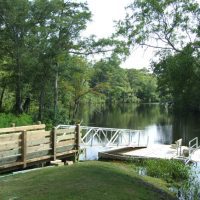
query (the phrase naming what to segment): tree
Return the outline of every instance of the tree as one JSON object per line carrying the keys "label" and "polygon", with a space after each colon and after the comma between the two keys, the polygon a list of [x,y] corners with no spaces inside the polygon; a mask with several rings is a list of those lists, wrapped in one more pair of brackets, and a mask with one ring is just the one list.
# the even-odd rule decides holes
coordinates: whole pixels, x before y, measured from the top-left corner
{"label": "tree", "polygon": [[118,34],[125,36],[128,45],[133,45],[138,44],[144,46],[156,48],[170,51],[181,52],[184,47],[187,46],[187,43],[193,43],[196,41],[197,33],[199,29],[199,4],[194,0],[158,0],[136,0],[131,4],[127,8],[127,13],[126,18],[122,21],[118,21]]}
{"label": "tree", "polygon": [[0,1],[0,32],[1,50],[4,56],[9,56],[12,62],[9,66],[12,73],[13,83],[14,83],[13,87],[15,88],[15,109],[16,113],[22,113],[22,101],[23,79],[23,69],[25,65],[24,62],[24,54],[26,53],[25,38],[28,32],[30,23],[29,16],[30,3],[26,0],[17,0],[13,2],[8,0],[4,1]]}
{"label": "tree", "polygon": [[199,50],[195,49],[189,45],[183,49],[183,52],[163,57],[158,63],[154,63],[154,73],[157,75],[160,94],[161,97],[167,101],[171,101],[175,104],[176,108],[184,108],[184,110],[200,110],[200,92],[199,88],[200,80],[200,59],[199,61],[200,54]]}
{"label": "tree", "polygon": [[199,39],[200,34],[199,33],[199,14],[200,10],[199,5],[195,0],[187,1],[189,0],[162,0],[158,1],[154,0],[135,0],[132,4],[128,6],[126,18],[118,23],[118,35],[123,35],[126,39],[127,45],[137,45],[137,44],[148,47],[152,47],[158,50],[156,54],[160,56],[160,61],[156,62],[152,65],[154,73],[155,73],[158,79],[158,85],[161,98],[169,102],[173,102],[176,106],[194,110],[199,110],[199,91],[198,87],[199,83],[199,50],[200,46]]}
{"label": "tree", "polygon": [[144,102],[155,102],[159,100],[157,90],[157,80],[154,74],[152,74],[146,69],[136,70],[138,69],[128,69],[127,72],[128,79],[134,95],[136,96],[139,101]]}
{"label": "tree", "polygon": [[100,61],[95,63],[94,68],[94,74],[91,81],[91,85],[94,86],[101,83],[105,84],[101,91],[106,97],[108,102],[122,101],[126,102],[131,92],[131,91],[126,72],[124,69],[120,68],[120,59],[114,55],[113,56],[107,59],[101,60]]}
{"label": "tree", "polygon": [[[51,1],[37,0],[33,5],[33,16],[34,22],[38,26],[33,27],[31,33],[31,37],[34,43],[32,43],[32,47],[36,55],[35,55],[38,60],[38,72],[42,78],[38,80],[38,75],[35,76],[33,83],[37,80],[38,84],[37,91],[40,90],[39,101],[39,119],[42,119],[43,113],[46,111],[45,106],[45,101],[48,99],[48,104],[50,103],[51,107],[53,107],[53,113],[54,119],[56,119],[58,110],[58,100],[59,96],[58,89],[59,78],[66,69],[66,64],[61,64],[59,60],[61,56],[66,55],[66,60],[71,57],[69,56],[72,50],[75,52],[79,50],[80,34],[81,31],[86,28],[86,24],[90,19],[91,15],[85,3],[77,3],[69,1],[65,2],[62,0]],[[49,88],[53,88],[53,89],[48,96],[45,92]],[[52,103],[49,101],[52,100]]]}

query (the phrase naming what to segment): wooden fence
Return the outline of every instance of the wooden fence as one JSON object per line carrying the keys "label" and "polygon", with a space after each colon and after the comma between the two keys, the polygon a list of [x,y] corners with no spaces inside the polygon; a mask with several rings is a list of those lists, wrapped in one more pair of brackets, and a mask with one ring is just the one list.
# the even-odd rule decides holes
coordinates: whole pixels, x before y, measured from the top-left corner
{"label": "wooden fence", "polygon": [[57,158],[61,159],[65,159],[69,157],[75,158],[79,151],[80,143],[80,127],[78,124],[75,128],[59,129],[54,128],[50,131],[45,131],[45,124],[41,124],[37,125],[25,126],[6,128],[0,128],[0,172],[8,171],[9,169],[20,168],[25,168],[29,166],[33,165],[37,163],[47,162],[53,160]]}

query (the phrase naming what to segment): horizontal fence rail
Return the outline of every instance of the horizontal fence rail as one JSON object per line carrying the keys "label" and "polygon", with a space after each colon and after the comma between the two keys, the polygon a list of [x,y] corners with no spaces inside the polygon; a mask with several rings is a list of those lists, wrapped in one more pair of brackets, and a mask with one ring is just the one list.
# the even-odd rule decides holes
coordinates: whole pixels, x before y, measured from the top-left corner
{"label": "horizontal fence rail", "polygon": [[59,130],[55,128],[50,131],[46,131],[44,123],[39,125],[25,126],[0,129],[0,172],[4,169],[19,166],[25,168],[32,163],[40,161],[49,160],[54,160],[57,158],[69,155],[70,154],[74,154],[78,153],[79,147],[79,125],[70,128],[64,129],[59,129]]}

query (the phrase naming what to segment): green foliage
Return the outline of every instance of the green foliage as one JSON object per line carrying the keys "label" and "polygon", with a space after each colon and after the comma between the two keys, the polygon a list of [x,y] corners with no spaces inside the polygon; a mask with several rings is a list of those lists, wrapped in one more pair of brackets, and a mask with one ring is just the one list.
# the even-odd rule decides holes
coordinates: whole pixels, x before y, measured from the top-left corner
{"label": "green foliage", "polygon": [[110,59],[106,60],[102,60],[98,62],[94,65],[94,72],[93,76],[91,80],[91,85],[95,85],[101,83],[107,83],[106,87],[102,88],[101,94],[102,92],[106,97],[109,102],[139,102],[137,101],[146,102],[154,102],[158,101],[157,88],[157,84],[156,77],[148,72],[147,70],[123,69],[119,67],[120,62],[115,56]]}
{"label": "green foliage", "polygon": [[189,167],[185,165],[179,161],[173,160],[147,160],[143,162],[146,170],[147,175],[158,178],[161,178],[168,182],[179,182],[190,179],[189,178]]}
{"label": "green foliage", "polygon": [[[157,1],[153,0],[136,0],[127,7],[127,14],[125,19],[118,22],[118,35],[122,35],[125,36],[128,45],[132,45],[139,44],[145,46],[154,47],[158,49],[162,49],[179,52],[186,46],[188,41],[192,42],[196,41],[195,37],[197,34],[199,23],[199,4],[194,0],[190,0],[189,2],[185,0],[161,0]],[[156,43],[152,42],[152,39],[156,41]]]}
{"label": "green foliage", "polygon": [[[155,90],[156,82],[153,76],[144,71],[140,73],[134,72],[131,77],[126,69],[119,68],[123,58],[129,54],[129,50],[126,42],[117,39],[113,37],[97,39],[93,36],[86,38],[81,38],[81,32],[85,29],[87,24],[91,19],[91,14],[86,3],[77,3],[71,0],[64,2],[61,0],[18,0],[11,2],[10,0],[0,1],[0,90],[0,112],[10,112],[18,114],[26,113],[33,115],[35,120],[39,120],[50,125],[69,122],[75,119],[80,104],[87,101],[94,102],[133,102],[137,101],[150,102],[155,101],[156,97]],[[94,53],[103,53],[104,59],[92,64],[87,61],[86,56]],[[133,82],[132,79],[138,79]]]}
{"label": "green foliage", "polygon": [[31,116],[29,115],[24,114],[22,115],[17,116],[12,114],[10,114],[0,113],[0,128],[10,127],[12,123],[15,123],[16,126],[30,125],[33,124],[33,120]]}
{"label": "green foliage", "polygon": [[116,58],[119,67],[119,56],[128,55],[129,51],[124,41],[120,41],[113,38],[104,38],[98,39],[93,36],[86,38],[81,37],[81,32],[86,29],[87,22],[91,21],[91,14],[86,3],[58,0],[17,0],[13,2],[9,0],[0,1],[0,86],[0,111],[12,112],[17,114],[26,113],[33,113],[35,119],[52,124],[74,119],[80,103],[87,99],[100,96],[100,102],[103,96],[100,91],[104,90],[109,84],[116,85],[120,78],[120,82],[113,90],[110,85],[110,96],[114,94],[118,98],[123,93],[127,92],[128,84],[126,80],[126,76],[124,71],[118,67],[116,74],[109,73],[108,76],[112,76],[106,83],[102,82],[91,84],[91,76],[95,77],[95,73],[91,66],[86,59],[86,56],[95,53],[102,53],[108,57]]}
{"label": "green foliage", "polygon": [[199,110],[200,106],[200,92],[199,88],[200,82],[200,66],[199,57],[200,53],[198,49],[193,48],[192,46],[188,45],[181,53],[177,53],[173,55],[166,56],[157,63],[154,64],[153,69],[154,67],[154,72],[157,76],[158,80],[158,87],[160,94],[165,101],[170,101],[174,103],[177,108],[193,110]]}
{"label": "green foliage", "polygon": [[[199,45],[199,17],[200,7],[196,0],[187,1],[185,0],[161,0],[157,1],[153,0],[136,0],[127,7],[127,14],[124,20],[118,22],[118,35],[123,36],[127,40],[127,45],[134,46],[139,44],[143,46],[152,47],[157,50],[156,55],[160,57],[160,61],[153,64],[153,69],[158,79],[158,84],[161,101],[173,103],[178,108],[196,111],[200,111],[200,93],[199,89],[200,79]],[[143,99],[147,98],[149,91],[152,90],[154,83],[147,84],[144,88],[142,87],[143,81],[140,88],[138,94]]]}
{"label": "green foliage", "polygon": [[138,70],[134,69],[128,69],[127,72],[128,79],[133,92],[138,99],[142,102],[158,102],[159,100],[157,90],[157,80],[154,74],[152,74],[145,69]]}
{"label": "green foliage", "polygon": [[189,180],[190,181],[188,181],[182,185],[183,186],[179,189],[181,194],[184,199],[188,199],[199,200],[200,195],[200,191],[199,184],[200,184],[199,177],[199,171],[197,171],[197,174],[192,174],[192,175]]}

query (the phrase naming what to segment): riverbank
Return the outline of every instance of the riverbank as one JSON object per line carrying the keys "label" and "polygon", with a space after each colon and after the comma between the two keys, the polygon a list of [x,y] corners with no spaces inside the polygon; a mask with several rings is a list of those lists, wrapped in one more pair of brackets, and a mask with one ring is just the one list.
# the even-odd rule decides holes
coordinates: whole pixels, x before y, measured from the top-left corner
{"label": "riverbank", "polygon": [[83,162],[70,166],[46,168],[21,174],[0,178],[0,199],[3,200],[13,199],[28,200],[53,200],[57,199],[62,200],[77,200],[81,199],[83,200],[87,199],[100,200],[129,200],[152,199],[156,200],[165,199],[171,200],[176,199],[168,190],[168,184],[161,180],[149,177],[142,177],[138,175],[132,165],[124,163],[92,161],[87,162]]}

